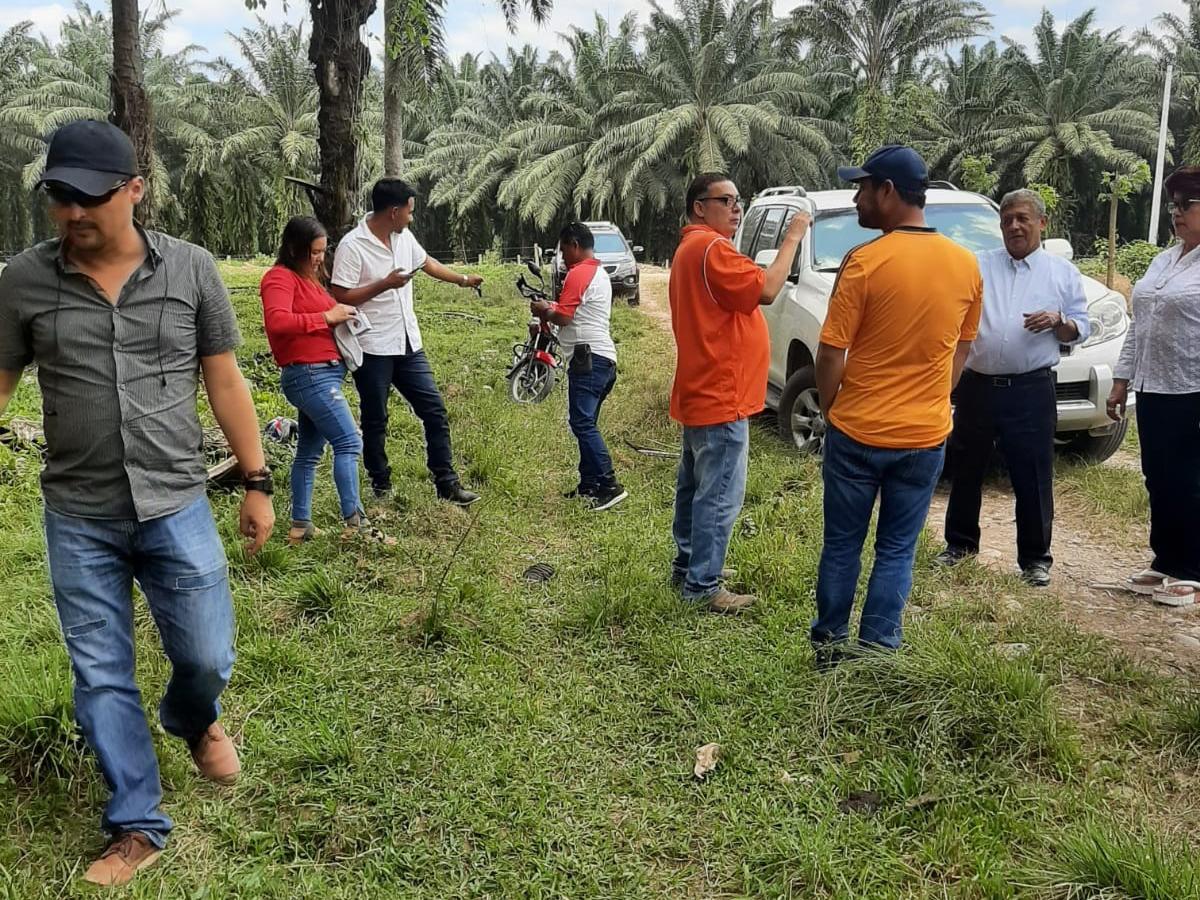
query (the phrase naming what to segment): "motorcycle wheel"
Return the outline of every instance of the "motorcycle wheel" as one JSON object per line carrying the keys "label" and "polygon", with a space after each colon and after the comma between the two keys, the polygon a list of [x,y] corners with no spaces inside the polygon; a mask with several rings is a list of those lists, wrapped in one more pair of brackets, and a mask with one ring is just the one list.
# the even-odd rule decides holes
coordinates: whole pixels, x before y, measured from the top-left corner
{"label": "motorcycle wheel", "polygon": [[508,377],[510,398],[517,403],[535,403],[540,402],[548,397],[554,387],[556,375],[555,369],[541,360],[533,359],[521,363]]}

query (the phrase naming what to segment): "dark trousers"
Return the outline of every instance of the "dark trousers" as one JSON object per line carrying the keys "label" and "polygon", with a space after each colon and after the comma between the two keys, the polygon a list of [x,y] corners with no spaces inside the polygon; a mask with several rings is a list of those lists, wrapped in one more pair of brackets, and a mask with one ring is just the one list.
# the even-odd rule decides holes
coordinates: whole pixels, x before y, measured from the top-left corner
{"label": "dark trousers", "polygon": [[580,480],[578,489],[581,494],[596,494],[615,485],[615,478],[611,457],[597,424],[602,405],[612,390],[617,378],[616,364],[606,358],[593,354],[591,370],[587,372],[568,372],[568,395],[569,425],[579,444],[580,457],[579,470]]}
{"label": "dark trousers", "polygon": [[950,441],[952,484],[946,517],[945,534],[950,551],[977,553],[979,548],[982,484],[994,446],[998,445],[1007,466],[1015,498],[1018,563],[1023,570],[1034,564],[1052,565],[1052,552],[1054,436],[1057,416],[1054,382],[1049,369],[1019,375],[994,377],[965,371],[957,389],[953,431]]}
{"label": "dark trousers", "polygon": [[1190,580],[1200,580],[1200,528],[1197,517],[1200,512],[1200,393],[1170,395],[1138,392],[1136,410],[1142,467],[1150,503],[1150,545],[1154,554],[1153,569],[1171,577]]}
{"label": "dark trousers", "polygon": [[424,350],[400,355],[379,356],[364,353],[362,364],[353,374],[360,401],[364,464],[374,488],[380,490],[388,488],[391,482],[391,470],[385,448],[389,396],[392,385],[410,405],[424,426],[428,467],[440,492],[449,489],[459,482],[453,466],[450,435],[446,409]]}

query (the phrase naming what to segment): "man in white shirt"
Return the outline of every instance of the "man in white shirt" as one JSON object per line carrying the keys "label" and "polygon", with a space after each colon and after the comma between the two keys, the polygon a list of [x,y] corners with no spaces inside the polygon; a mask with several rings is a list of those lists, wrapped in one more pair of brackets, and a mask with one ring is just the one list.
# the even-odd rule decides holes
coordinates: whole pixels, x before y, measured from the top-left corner
{"label": "man in white shirt", "polygon": [[338,244],[332,273],[330,290],[337,301],[362,309],[373,328],[359,335],[364,360],[353,375],[360,397],[365,463],[376,497],[387,497],[391,489],[391,471],[385,447],[390,389],[394,385],[424,424],[428,465],[436,486],[438,497],[464,507],[478,501],[479,495],[463,488],[453,465],[447,413],[422,344],[421,335],[414,309],[411,280],[418,270],[444,282],[470,288],[481,285],[482,277],[457,273],[428,256],[409,229],[415,206],[416,191],[401,179],[383,178],[372,189],[372,212]]}
{"label": "man in white shirt", "polygon": [[601,407],[616,382],[616,349],[610,333],[612,293],[610,279],[594,255],[594,235],[582,222],[574,222],[561,229],[559,246],[568,271],[557,302],[535,301],[530,305],[532,313],[561,327],[558,335],[564,358],[568,359],[568,387],[569,425],[578,442],[580,454],[578,487],[568,495],[585,498],[595,511],[611,509],[627,497],[627,492],[616,480],[610,455],[597,425]]}
{"label": "man in white shirt", "polygon": [[1001,200],[1001,226],[1005,247],[977,254],[985,288],[980,328],[955,395],[954,429],[950,439],[952,485],[945,525],[947,548],[936,560],[949,566],[979,551],[982,482],[994,447],[998,444],[1006,463],[1016,501],[1018,561],[1025,582],[1042,588],[1050,583],[1053,506],[1053,443],[1057,414],[1053,368],[1060,360],[1060,345],[1081,342],[1091,333],[1081,274],[1069,261],[1049,254],[1040,246],[1047,221],[1044,202],[1038,193],[1023,189],[1009,193]]}

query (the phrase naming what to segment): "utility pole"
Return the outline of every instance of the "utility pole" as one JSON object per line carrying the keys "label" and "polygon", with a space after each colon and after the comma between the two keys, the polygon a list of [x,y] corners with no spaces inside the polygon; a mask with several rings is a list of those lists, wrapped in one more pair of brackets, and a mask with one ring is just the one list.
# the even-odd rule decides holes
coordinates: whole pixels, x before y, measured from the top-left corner
{"label": "utility pole", "polygon": [[1155,171],[1152,195],[1152,204],[1148,240],[1153,245],[1157,246],[1160,220],[1160,211],[1169,108],[1173,71],[1173,64],[1168,62],[1164,86]]}

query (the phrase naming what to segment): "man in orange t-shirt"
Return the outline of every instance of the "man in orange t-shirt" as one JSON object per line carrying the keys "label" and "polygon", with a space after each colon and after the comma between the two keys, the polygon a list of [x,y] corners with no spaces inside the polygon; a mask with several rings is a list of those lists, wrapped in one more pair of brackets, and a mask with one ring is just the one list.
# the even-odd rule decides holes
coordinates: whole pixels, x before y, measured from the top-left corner
{"label": "man in orange t-shirt", "polygon": [[925,225],[924,208],[928,176],[924,160],[910,148],[890,145],[874,152],[861,167],[841,167],[839,176],[856,184],[855,202],[861,227],[881,229],[883,235],[847,252],[832,293],[816,357],[817,387],[828,428],[823,459],[824,501],[824,539],[817,584],[817,617],[810,632],[820,668],[841,658],[861,566],[861,552],[877,496],[880,501],[873,568],[862,613],[858,642],[866,647],[895,648],[900,644],[902,612],[911,588],[915,548],[944,459],[945,440],[951,430],[950,392],[960,375],[980,320],[983,284],[974,254]]}
{"label": "man in orange t-shirt", "polygon": [[766,324],[758,306],[771,303],[788,277],[810,218],[799,212],[788,226],[775,261],[764,270],[734,248],[731,240],[741,220],[742,202],[732,181],[724,174],[699,175],[688,188],[686,200],[687,223],[672,262],[669,289],[672,325],[677,345],[677,363],[670,404],[670,415],[684,426],[677,482],[673,533],[678,552],[673,563],[673,582],[681,588],[684,598],[715,612],[738,612],[755,602],[752,596],[730,593],[720,581],[733,526],[744,498],[749,441],[748,417],[763,410],[770,350]]}

